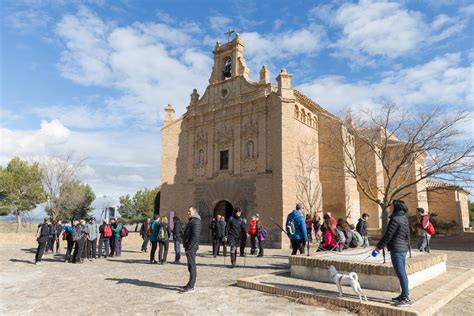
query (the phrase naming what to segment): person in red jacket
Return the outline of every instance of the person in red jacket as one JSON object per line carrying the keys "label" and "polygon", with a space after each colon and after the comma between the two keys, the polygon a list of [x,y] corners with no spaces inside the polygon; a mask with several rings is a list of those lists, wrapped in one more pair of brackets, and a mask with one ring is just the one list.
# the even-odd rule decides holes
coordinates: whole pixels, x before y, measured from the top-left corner
{"label": "person in red jacket", "polygon": [[250,253],[251,255],[255,255],[256,254],[257,232],[257,223],[256,216],[254,215],[252,215],[248,226],[248,232],[247,232],[250,237],[251,243],[251,249]]}
{"label": "person in red jacket", "polygon": [[431,237],[434,233],[434,228],[429,219],[429,213],[422,208],[417,208],[418,221],[414,225],[418,231],[418,240],[417,247],[420,252],[429,252],[429,242]]}

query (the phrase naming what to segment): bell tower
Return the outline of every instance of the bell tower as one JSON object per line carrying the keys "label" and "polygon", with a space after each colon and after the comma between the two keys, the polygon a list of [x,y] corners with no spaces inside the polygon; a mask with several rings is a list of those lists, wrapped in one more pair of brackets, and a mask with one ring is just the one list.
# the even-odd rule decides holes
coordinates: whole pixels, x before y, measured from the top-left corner
{"label": "bell tower", "polygon": [[[243,52],[244,44],[239,34],[237,32],[234,39],[225,44],[217,42],[214,49],[214,64],[209,82],[210,84],[214,84],[232,79],[236,77],[242,76],[248,80],[249,71],[246,65]],[[227,35],[231,34],[229,31]]]}

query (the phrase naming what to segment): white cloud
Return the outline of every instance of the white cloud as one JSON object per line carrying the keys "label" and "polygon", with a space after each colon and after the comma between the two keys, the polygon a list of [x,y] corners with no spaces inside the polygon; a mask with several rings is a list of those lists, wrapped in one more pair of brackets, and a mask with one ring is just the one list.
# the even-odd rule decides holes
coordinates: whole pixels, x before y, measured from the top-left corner
{"label": "white cloud", "polygon": [[129,130],[118,132],[111,131],[89,132],[80,132],[69,130],[58,120],[43,121],[38,129],[24,131],[4,128],[0,129],[0,163],[5,166],[13,157],[18,156],[23,159],[34,160],[50,159],[72,152],[75,157],[86,157],[86,162],[78,175],[81,180],[91,185],[95,192],[112,196],[117,196],[129,193],[133,193],[139,189],[155,187],[160,184],[160,155],[161,141],[159,135],[154,133],[134,132]]}
{"label": "white cloud", "polygon": [[361,81],[352,83],[342,76],[329,76],[321,77],[296,87],[321,105],[334,113],[350,107],[369,106],[389,100],[405,107],[433,107],[438,106],[456,108],[465,108],[471,106],[474,102],[474,92],[472,88],[472,70],[470,66],[465,64],[460,54],[447,54],[423,64],[408,68],[379,74],[379,80],[374,82]]}
{"label": "white cloud", "polygon": [[[402,3],[385,1],[361,0],[357,3],[345,4],[338,8],[335,18],[335,24],[342,29],[342,37],[330,47],[336,50],[335,55],[350,59],[358,65],[364,64],[369,65],[375,65],[374,57],[397,58],[404,55],[413,53],[422,47],[445,39],[461,32],[466,26],[466,22],[459,18],[451,18],[445,15],[437,16],[430,26],[423,14],[417,11],[407,9]],[[325,12],[321,8],[315,12]]]}
{"label": "white cloud", "polygon": [[263,35],[257,32],[248,32],[241,35],[245,45],[245,53],[248,58],[249,64],[251,71],[258,72],[263,64],[270,65],[277,59],[293,58],[300,55],[314,55],[326,47],[326,33],[323,27],[316,24],[310,24],[308,27],[294,30],[268,34]]}
{"label": "white cloud", "polygon": [[40,10],[27,9],[29,10],[24,10],[16,11],[12,13],[6,17],[6,25],[13,28],[21,33],[30,33],[47,26],[51,20],[51,17],[46,13]]}
{"label": "white cloud", "polygon": [[21,117],[22,116],[9,110],[0,109],[0,122],[8,121],[12,121],[19,120]]}
{"label": "white cloud", "polygon": [[156,126],[162,116],[164,107],[169,103],[173,104],[178,114],[182,114],[189,101],[189,95],[194,87],[202,91],[210,73],[211,59],[208,54],[189,47],[197,43],[187,26],[174,27],[160,23],[134,23],[130,26],[120,27],[103,21],[89,10],[81,8],[77,14],[64,16],[57,26],[57,33],[65,45],[60,64],[61,75],[83,85],[95,85],[113,88],[122,93],[117,97],[108,98],[105,103],[106,113],[112,113],[115,122],[120,123],[120,120],[116,121],[118,114],[123,120],[130,119],[137,120],[139,124]]}
{"label": "white cloud", "polygon": [[216,31],[220,32],[223,30],[227,30],[227,29],[232,22],[232,19],[222,16],[213,16],[209,17],[209,22],[212,29]]}
{"label": "white cloud", "polygon": [[112,126],[123,125],[125,116],[117,112],[107,111],[103,109],[93,109],[84,105],[78,105],[76,106],[60,106],[38,107],[33,110],[40,118],[49,119],[57,119],[62,122],[66,126],[87,129],[105,128]]}

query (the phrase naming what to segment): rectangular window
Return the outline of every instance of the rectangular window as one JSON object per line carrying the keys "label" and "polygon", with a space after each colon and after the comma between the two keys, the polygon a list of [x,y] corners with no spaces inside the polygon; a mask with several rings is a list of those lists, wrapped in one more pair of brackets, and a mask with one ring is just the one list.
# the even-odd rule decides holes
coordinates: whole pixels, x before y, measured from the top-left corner
{"label": "rectangular window", "polygon": [[229,159],[229,151],[227,150],[223,150],[225,151],[220,151],[220,170],[227,170],[229,167],[228,163]]}

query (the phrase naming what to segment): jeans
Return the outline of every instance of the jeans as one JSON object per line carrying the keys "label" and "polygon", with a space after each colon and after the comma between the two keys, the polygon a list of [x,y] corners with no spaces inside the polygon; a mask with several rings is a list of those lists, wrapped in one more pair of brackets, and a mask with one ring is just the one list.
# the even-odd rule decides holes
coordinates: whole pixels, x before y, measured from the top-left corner
{"label": "jeans", "polygon": [[174,241],[175,259],[175,262],[179,262],[181,257],[180,250],[180,241],[179,242],[178,240]]}
{"label": "jeans", "polygon": [[150,261],[152,264],[155,260],[155,255],[157,248],[158,241],[151,241],[152,247],[151,246],[150,257]]}
{"label": "jeans", "polygon": [[250,235],[251,247],[250,254],[253,255],[255,255],[256,251],[257,236],[256,234],[252,234]]}
{"label": "jeans", "polygon": [[84,240],[82,239],[78,239],[80,240],[75,241],[74,246],[75,246],[73,256],[72,262],[74,263],[78,262],[82,260],[82,257],[84,245]]}
{"label": "jeans", "polygon": [[149,237],[145,236],[144,238],[143,236],[143,242],[141,248],[141,250],[146,252],[147,250],[148,243],[149,241]]}
{"label": "jeans", "polygon": [[75,242],[71,240],[68,239],[67,242],[67,248],[65,256],[65,261],[67,261],[71,262],[72,258],[73,249],[75,244]]}
{"label": "jeans", "polygon": [[115,237],[115,243],[114,247],[115,255],[116,256],[120,257],[121,255],[122,237]]}
{"label": "jeans", "polygon": [[93,239],[95,240],[88,240],[88,252],[90,255],[89,259],[90,258],[92,258],[96,259],[97,255],[97,239]]}
{"label": "jeans", "polygon": [[425,232],[424,234],[420,234],[418,238],[417,248],[421,251],[424,251],[429,252],[429,242],[432,236]]}
{"label": "jeans", "polygon": [[166,241],[159,241],[159,262],[161,263],[165,263],[167,258],[168,250],[169,246],[169,242],[168,240]]}
{"label": "jeans", "polygon": [[304,254],[305,250],[304,248],[305,246],[305,241],[304,239],[300,239],[298,240],[291,240],[292,251],[291,255],[296,255],[297,251],[301,252],[300,253],[300,254]]}
{"label": "jeans", "polygon": [[362,236],[363,240],[363,248],[369,247],[370,246],[368,236]]}
{"label": "jeans", "polygon": [[45,242],[38,242],[38,246],[36,251],[35,260],[35,264],[36,262],[40,262],[42,261],[42,257],[44,252],[47,245],[47,244],[46,240]]}
{"label": "jeans", "polygon": [[406,252],[390,252],[392,264],[399,280],[402,291],[401,293],[401,297],[405,298],[409,298],[409,288],[408,279],[405,267],[406,257]]}
{"label": "jeans", "polygon": [[236,265],[237,249],[239,245],[239,241],[236,240],[232,238],[228,240],[228,244],[230,245],[230,253],[232,267]]}
{"label": "jeans", "polygon": [[190,274],[190,278],[186,287],[190,288],[194,288],[197,276],[196,261],[197,246],[196,248],[186,250],[186,254],[188,271]]}
{"label": "jeans", "polygon": [[263,256],[264,252],[263,243],[262,237],[260,236],[257,237],[258,242],[259,250],[258,256]]}
{"label": "jeans", "polygon": [[109,248],[110,244],[109,243],[109,239],[104,238],[100,238],[99,241],[98,257],[102,257],[102,252],[103,246],[105,249],[105,257],[108,257],[109,255]]}

